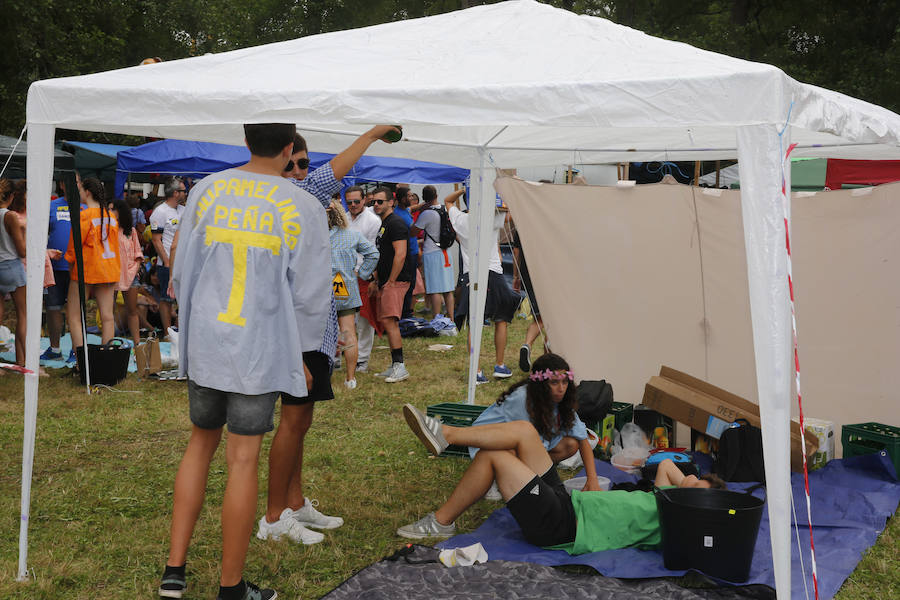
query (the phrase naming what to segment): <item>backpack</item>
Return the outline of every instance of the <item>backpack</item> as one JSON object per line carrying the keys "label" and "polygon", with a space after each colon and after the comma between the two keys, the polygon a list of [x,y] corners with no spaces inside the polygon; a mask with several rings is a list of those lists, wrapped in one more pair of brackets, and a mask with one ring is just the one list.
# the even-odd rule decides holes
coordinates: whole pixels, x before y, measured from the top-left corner
{"label": "backpack", "polygon": [[437,241],[425,231],[425,235],[435,243],[439,248],[444,249],[450,248],[456,240],[456,233],[450,220],[448,212],[444,207],[439,206],[427,209],[436,211],[440,217],[439,235]]}
{"label": "backpack", "polygon": [[604,380],[582,380],[576,389],[576,398],[578,406],[577,412],[581,420],[587,424],[593,424],[602,422],[612,405],[613,401],[613,390],[611,385]]}
{"label": "backpack", "polygon": [[723,480],[742,482],[748,481],[765,482],[765,473],[763,460],[761,430],[751,425],[744,419],[739,419],[735,422],[741,426],[725,429],[719,440],[719,449],[715,466],[715,471]]}

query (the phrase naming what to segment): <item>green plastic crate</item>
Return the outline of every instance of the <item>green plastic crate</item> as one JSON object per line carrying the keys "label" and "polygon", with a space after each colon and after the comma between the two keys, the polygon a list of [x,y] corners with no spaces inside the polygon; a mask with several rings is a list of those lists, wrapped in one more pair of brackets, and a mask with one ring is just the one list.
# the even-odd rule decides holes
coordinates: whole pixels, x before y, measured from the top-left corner
{"label": "green plastic crate", "polygon": [[891,426],[873,422],[848,425],[842,426],[842,435],[843,457],[849,457],[873,453],[884,450],[892,461],[896,472],[900,475],[900,427]]}
{"label": "green plastic crate", "polygon": [[[440,403],[427,407],[426,414],[431,417],[438,418],[443,423],[447,425],[459,427],[466,427],[471,426],[476,419],[488,406],[473,405],[465,403]],[[447,456],[469,457],[468,447],[464,446],[451,445],[440,454],[441,458]]]}

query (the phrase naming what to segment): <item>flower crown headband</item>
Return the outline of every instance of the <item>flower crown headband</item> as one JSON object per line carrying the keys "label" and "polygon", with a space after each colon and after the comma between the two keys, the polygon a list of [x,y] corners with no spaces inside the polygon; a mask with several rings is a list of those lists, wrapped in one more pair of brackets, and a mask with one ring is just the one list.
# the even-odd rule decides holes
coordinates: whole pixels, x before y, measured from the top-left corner
{"label": "flower crown headband", "polygon": [[574,381],[574,375],[571,370],[563,371],[553,371],[549,369],[544,369],[546,370],[533,372],[529,375],[529,379],[533,381],[541,381],[554,379],[556,380],[567,379],[570,381]]}

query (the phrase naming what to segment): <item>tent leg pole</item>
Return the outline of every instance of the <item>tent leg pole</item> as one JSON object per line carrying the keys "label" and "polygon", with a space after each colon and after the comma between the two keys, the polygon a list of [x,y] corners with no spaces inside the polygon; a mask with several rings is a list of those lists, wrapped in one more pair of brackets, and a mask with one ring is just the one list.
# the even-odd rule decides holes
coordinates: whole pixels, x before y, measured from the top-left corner
{"label": "tent leg pole", "polygon": [[[467,403],[474,405],[476,381],[480,355],[488,277],[488,264],[495,245],[492,228],[494,211],[493,179],[486,150],[482,148],[479,152],[478,167],[471,170],[469,208],[470,229],[469,252],[470,280],[469,323],[470,345],[469,367],[467,391]],[[474,226],[470,220],[474,218]]]}
{"label": "tent leg pole", "polygon": [[[23,450],[18,572],[17,579],[24,582],[28,577],[27,557],[28,549],[28,535],[38,399],[41,316],[44,262],[40,260],[30,260],[27,265],[26,298],[27,331],[25,348],[26,368],[32,372],[25,375]],[[51,196],[55,128],[49,125],[28,123],[29,134],[27,153],[27,193],[32,199],[47,199]],[[26,238],[27,256],[42,256],[46,248],[49,211],[49,201],[35,201],[30,204]]]}

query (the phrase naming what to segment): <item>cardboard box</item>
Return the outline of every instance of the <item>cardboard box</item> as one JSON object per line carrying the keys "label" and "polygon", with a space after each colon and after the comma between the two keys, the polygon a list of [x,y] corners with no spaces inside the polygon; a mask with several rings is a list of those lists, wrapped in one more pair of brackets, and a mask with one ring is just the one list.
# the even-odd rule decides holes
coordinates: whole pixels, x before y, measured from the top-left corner
{"label": "cardboard box", "polygon": [[[663,365],[658,376],[653,376],[646,385],[642,404],[687,425],[693,429],[718,439],[723,431],[734,421],[741,418],[745,419],[753,426],[760,427],[759,407],[754,403],[711,384]],[[802,471],[801,441],[799,423],[791,421],[791,468],[795,471]],[[818,448],[816,436],[810,431],[806,438],[807,457],[812,457]]]}
{"label": "cardboard box", "polygon": [[815,434],[818,441],[818,448],[816,452],[808,462],[808,468],[811,471],[822,467],[835,457],[835,447],[834,426],[833,422],[825,420],[812,418],[807,418],[803,420],[807,431]]}

